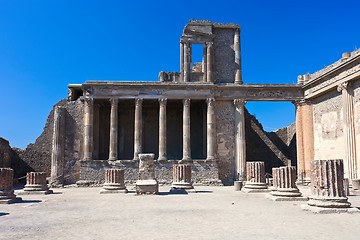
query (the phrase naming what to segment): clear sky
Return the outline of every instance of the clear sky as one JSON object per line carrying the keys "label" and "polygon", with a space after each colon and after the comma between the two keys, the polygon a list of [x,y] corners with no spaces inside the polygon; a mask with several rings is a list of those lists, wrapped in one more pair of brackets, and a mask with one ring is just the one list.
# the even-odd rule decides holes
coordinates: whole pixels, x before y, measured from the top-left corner
{"label": "clear sky", "polygon": [[[42,131],[48,115],[54,104],[67,96],[67,84],[83,83],[87,80],[136,80],[157,81],[159,71],[179,71],[179,40],[183,29],[189,19],[207,19],[212,21],[225,23],[232,22],[241,25],[241,40],[243,79],[244,83],[296,83],[298,75],[315,72],[339,59],[342,53],[352,51],[360,47],[359,15],[360,1],[356,0],[330,1],[288,1],[241,1],[170,1],[106,1],[76,1],[0,0],[0,136],[9,140],[12,147],[25,148],[27,144],[34,142]],[[250,102],[246,106],[250,112],[254,114],[268,131],[289,125],[295,121],[294,105],[287,102]]]}

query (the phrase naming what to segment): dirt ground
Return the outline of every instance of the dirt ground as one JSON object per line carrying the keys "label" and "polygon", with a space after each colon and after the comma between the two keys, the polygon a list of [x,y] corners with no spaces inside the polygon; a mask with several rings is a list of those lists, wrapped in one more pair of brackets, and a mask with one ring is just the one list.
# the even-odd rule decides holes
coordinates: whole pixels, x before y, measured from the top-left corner
{"label": "dirt ground", "polygon": [[[233,187],[205,186],[195,186],[198,193],[190,194],[168,194],[169,186],[161,186],[159,195],[136,196],[133,187],[129,186],[129,194],[99,194],[100,188],[71,188],[55,189],[53,195],[22,195],[24,202],[8,205],[4,204],[0,205],[0,239],[130,239],[299,239],[360,239],[360,214],[314,214],[300,209],[301,202],[273,202],[265,198],[263,193],[246,194],[241,192],[235,192]],[[360,207],[360,196],[350,196],[349,200],[354,207]],[[307,196],[310,190],[306,187],[300,190]]]}

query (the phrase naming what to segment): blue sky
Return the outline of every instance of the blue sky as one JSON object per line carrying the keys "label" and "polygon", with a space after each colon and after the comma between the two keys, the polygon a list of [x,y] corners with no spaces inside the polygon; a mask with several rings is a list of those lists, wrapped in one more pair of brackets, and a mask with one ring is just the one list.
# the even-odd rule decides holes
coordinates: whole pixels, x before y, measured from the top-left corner
{"label": "blue sky", "polygon": [[[241,37],[243,79],[245,83],[296,83],[298,75],[315,72],[339,59],[342,53],[360,48],[359,13],[360,1],[224,1],[75,1],[28,1],[0,0],[0,81],[1,85],[0,104],[0,137],[8,139],[13,147],[25,148],[27,144],[35,141],[42,131],[48,115],[54,104],[67,96],[67,85],[73,83],[83,83],[87,80],[140,80],[157,81],[159,71],[179,71],[179,41],[183,28],[190,19],[208,19],[215,22],[233,22],[242,26]],[[290,103],[249,102],[246,106],[250,112],[256,115],[267,131],[289,125],[295,121],[294,106]]]}

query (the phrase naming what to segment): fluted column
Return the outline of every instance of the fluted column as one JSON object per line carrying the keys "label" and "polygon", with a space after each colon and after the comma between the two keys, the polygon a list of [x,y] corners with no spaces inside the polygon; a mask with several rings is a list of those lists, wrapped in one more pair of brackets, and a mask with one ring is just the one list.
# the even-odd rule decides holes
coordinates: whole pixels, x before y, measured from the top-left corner
{"label": "fluted column", "polygon": [[283,166],[278,168],[273,168],[273,177],[274,187],[272,190],[271,194],[273,198],[271,198],[275,201],[282,201],[286,200],[291,201],[299,201],[299,200],[303,201],[308,199],[300,196],[302,195],[296,185],[296,167],[292,166]]}
{"label": "fluted column", "polygon": [[93,156],[93,106],[93,101],[95,101],[91,98],[85,98],[84,101],[85,106],[84,113],[84,160],[92,160]]}
{"label": "fluted column", "polygon": [[235,61],[236,68],[235,75],[235,83],[240,84],[244,83],[242,82],[241,65],[241,58],[240,41],[240,29],[235,29],[234,42]]}
{"label": "fluted column", "polygon": [[191,180],[191,165],[187,164],[173,164],[173,181],[171,187],[173,189],[193,189],[193,186]]}
{"label": "fluted column", "polygon": [[245,129],[245,113],[244,106],[247,102],[241,99],[236,99],[234,100],[235,110],[235,126],[236,136],[235,143],[236,141],[235,172],[235,176],[237,180],[241,181],[245,181],[246,179],[246,150]]}
{"label": "fluted column", "polygon": [[359,178],[358,173],[357,159],[356,152],[356,144],[354,118],[354,111],[353,88],[349,82],[345,82],[338,86],[338,91],[342,92],[343,117],[344,121],[344,127],[345,149],[345,157],[344,162],[345,178],[349,178],[350,181]]}
{"label": "fluted column", "polygon": [[158,160],[163,161],[167,160],[167,140],[166,136],[167,132],[166,125],[167,124],[166,119],[166,109],[167,99],[159,99],[159,155]]}
{"label": "fluted column", "polygon": [[14,195],[13,184],[14,170],[10,168],[0,168],[0,204],[8,204],[21,201],[22,200],[21,198],[17,198],[15,194]]}
{"label": "fluted column", "polygon": [[122,169],[105,169],[105,182],[103,185],[103,189],[99,192],[102,193],[127,193],[127,189],[126,189],[124,181],[124,170]]}
{"label": "fluted column", "polygon": [[143,99],[141,98],[137,98],[139,99],[135,99],[135,118],[134,137],[134,160],[139,160],[139,156],[138,156],[142,151],[142,107]]}
{"label": "fluted column", "polygon": [[203,60],[202,64],[203,80],[205,82],[207,82],[207,46],[205,42],[203,45]]}
{"label": "fluted column", "polygon": [[190,133],[190,99],[184,99],[183,102],[183,156],[182,161],[191,161],[191,152]]}
{"label": "fluted column", "polygon": [[247,162],[246,165],[246,180],[247,180],[243,189],[241,190],[248,193],[253,192],[262,192],[267,190],[267,186],[265,182],[265,166],[264,162],[260,161],[255,161],[257,162]]}
{"label": "fluted column", "polygon": [[279,174],[280,168],[272,168],[272,170],[273,184],[272,191],[276,191],[277,189],[280,185],[280,179]]}
{"label": "fluted column", "polygon": [[190,48],[188,41],[183,43],[184,47],[184,77],[183,81],[185,82],[189,82],[190,80]]}
{"label": "fluted column", "polygon": [[207,82],[213,82],[213,75],[212,70],[213,72],[212,65],[212,55],[213,43],[211,42],[209,42],[205,45],[207,45]]}
{"label": "fluted column", "polygon": [[209,98],[206,100],[207,104],[207,156],[206,160],[210,161],[216,159],[216,119],[214,103],[215,101],[213,98]]}
{"label": "fluted column", "polygon": [[46,173],[44,172],[28,172],[26,176],[26,184],[24,187],[23,191],[19,192],[19,194],[33,194],[31,193],[38,194],[40,193],[45,194],[49,194],[53,192],[52,190],[49,190],[49,188],[46,182]]}
{"label": "fluted column", "polygon": [[[54,109],[54,121],[53,132],[52,143],[51,164],[51,168],[50,183],[52,186],[59,187],[63,186],[64,182],[64,166],[65,144],[65,116],[66,112],[64,107],[56,106]],[[89,155],[89,150],[84,148],[84,159],[87,160],[86,155],[87,152]],[[89,126],[85,125],[85,134],[91,131]],[[83,146],[89,146],[90,143],[85,142]],[[89,137],[85,135],[85,140],[89,139]],[[88,117],[85,113],[85,118]]]}
{"label": "fluted column", "polygon": [[112,98],[114,99],[110,99],[111,104],[110,123],[110,127],[109,156],[109,160],[116,160],[118,157],[118,99]]}

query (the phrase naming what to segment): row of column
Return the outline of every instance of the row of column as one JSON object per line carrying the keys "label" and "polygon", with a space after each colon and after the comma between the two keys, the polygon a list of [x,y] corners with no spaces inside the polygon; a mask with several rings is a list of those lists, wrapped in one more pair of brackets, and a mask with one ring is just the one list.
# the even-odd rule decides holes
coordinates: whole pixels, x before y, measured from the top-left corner
{"label": "row of column", "polygon": [[[211,98],[206,99],[207,107],[207,156],[206,160],[215,160],[217,147],[216,142],[216,119],[214,103],[215,99]],[[84,130],[84,160],[92,160],[93,138],[93,98],[85,99]],[[118,99],[110,99],[111,104],[110,123],[109,161],[118,159]],[[167,150],[166,146],[167,142],[166,137],[166,109],[167,99],[163,98],[159,100],[159,156],[158,160],[167,160]],[[190,125],[190,99],[183,99],[183,161],[191,161]],[[139,160],[139,155],[142,151],[142,107],[143,99],[141,98],[135,100],[135,112],[134,135],[134,160]]]}
{"label": "row of column", "polygon": [[[189,42],[180,42],[180,61],[181,79],[185,82],[189,82],[191,77],[192,52],[192,44]],[[205,42],[207,43],[203,43],[203,61],[202,65],[203,77],[203,81],[206,82],[213,82],[213,71],[212,67],[213,49],[213,43],[211,42]]]}

